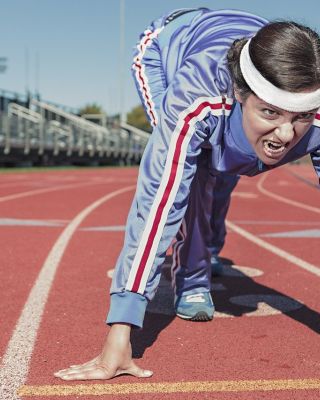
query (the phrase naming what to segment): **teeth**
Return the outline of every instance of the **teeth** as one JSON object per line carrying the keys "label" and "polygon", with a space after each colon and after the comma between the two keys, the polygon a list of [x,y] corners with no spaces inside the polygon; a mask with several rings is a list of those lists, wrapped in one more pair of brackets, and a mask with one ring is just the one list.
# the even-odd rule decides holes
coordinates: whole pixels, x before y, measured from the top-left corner
{"label": "teeth", "polygon": [[266,140],[264,143],[264,148],[265,146],[266,150],[270,152],[270,151],[279,153],[285,150],[285,146],[276,142],[270,141],[271,140]]}
{"label": "teeth", "polygon": [[282,145],[277,144],[270,142],[268,144],[269,148],[274,149],[278,149],[282,147]]}

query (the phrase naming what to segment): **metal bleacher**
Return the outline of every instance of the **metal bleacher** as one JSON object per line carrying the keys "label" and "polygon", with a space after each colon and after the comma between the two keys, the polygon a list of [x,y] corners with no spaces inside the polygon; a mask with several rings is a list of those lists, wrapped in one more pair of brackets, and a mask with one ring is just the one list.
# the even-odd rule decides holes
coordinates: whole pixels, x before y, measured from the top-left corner
{"label": "metal bleacher", "polygon": [[25,103],[21,101],[16,102],[12,99],[7,102],[5,107],[1,107],[0,120],[0,164],[17,164],[26,163],[30,165],[80,164],[85,165],[101,165],[112,164],[117,165],[138,164],[149,137],[148,133],[124,123],[120,124],[110,123],[105,126],[92,122],[73,113],[69,112],[58,106],[34,99],[30,99]]}

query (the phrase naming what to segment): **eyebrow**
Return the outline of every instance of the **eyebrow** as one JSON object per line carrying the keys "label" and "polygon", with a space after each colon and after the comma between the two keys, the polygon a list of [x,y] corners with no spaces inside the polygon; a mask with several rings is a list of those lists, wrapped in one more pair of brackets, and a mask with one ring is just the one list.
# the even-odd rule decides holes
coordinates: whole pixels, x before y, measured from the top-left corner
{"label": "eyebrow", "polygon": [[278,107],[271,105],[273,104],[268,103],[261,99],[259,99],[259,105],[262,106],[270,108],[275,111],[278,112],[284,112],[282,111],[286,112],[286,110],[278,108]]}
{"label": "eyebrow", "polygon": [[259,102],[261,106],[262,105],[272,108],[274,111],[279,112],[289,112],[295,114],[295,113],[298,114],[315,113],[318,111],[318,108],[316,108],[312,110],[297,112],[291,112],[277,107],[271,104],[266,102],[263,100],[259,98]]}

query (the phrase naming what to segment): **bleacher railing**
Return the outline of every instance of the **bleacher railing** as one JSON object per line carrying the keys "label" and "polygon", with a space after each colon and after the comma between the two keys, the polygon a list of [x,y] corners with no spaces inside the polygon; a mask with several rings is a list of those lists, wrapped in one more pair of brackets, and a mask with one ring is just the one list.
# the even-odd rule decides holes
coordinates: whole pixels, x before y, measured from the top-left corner
{"label": "bleacher railing", "polygon": [[3,147],[3,153],[8,154],[15,150],[22,150],[25,155],[36,152],[39,156],[45,153],[55,156],[62,154],[68,157],[110,158],[126,160],[139,161],[150,134],[124,123],[119,126],[101,126],[76,115],[67,112],[55,106],[36,100],[31,100],[29,109],[13,102],[9,104],[7,113],[2,113],[0,117],[0,152]]}

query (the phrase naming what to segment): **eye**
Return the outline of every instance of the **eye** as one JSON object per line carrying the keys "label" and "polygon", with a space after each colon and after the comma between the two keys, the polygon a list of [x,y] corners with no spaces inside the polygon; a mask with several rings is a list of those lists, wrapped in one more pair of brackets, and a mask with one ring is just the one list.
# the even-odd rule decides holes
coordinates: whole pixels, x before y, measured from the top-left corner
{"label": "eye", "polygon": [[313,120],[314,116],[315,118],[315,113],[302,113],[297,116],[297,119],[307,121]]}
{"label": "eye", "polygon": [[277,112],[275,110],[267,108],[263,108],[265,109],[262,109],[262,113],[269,117],[276,116],[277,114]]}

